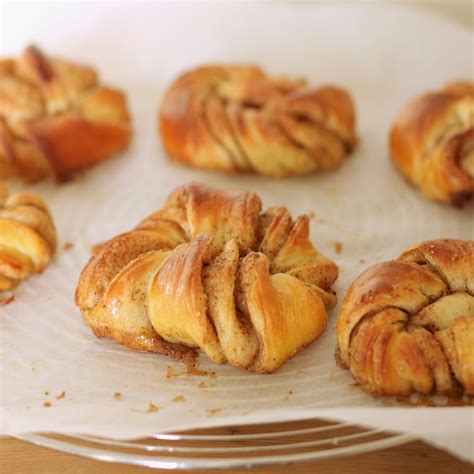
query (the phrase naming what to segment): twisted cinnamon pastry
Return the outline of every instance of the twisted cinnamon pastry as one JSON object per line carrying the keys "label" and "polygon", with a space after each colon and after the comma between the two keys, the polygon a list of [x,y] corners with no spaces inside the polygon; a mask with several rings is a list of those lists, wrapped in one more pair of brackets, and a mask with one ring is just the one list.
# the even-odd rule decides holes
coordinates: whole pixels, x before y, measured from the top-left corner
{"label": "twisted cinnamon pastry", "polygon": [[18,59],[4,59],[0,61],[0,179],[19,174],[27,182],[34,182],[52,174],[57,181],[67,180],[74,172],[92,165],[122,150],[128,143],[131,133],[129,117],[125,97],[121,91],[100,85],[94,69],[47,57],[37,47],[29,46]]}
{"label": "twisted cinnamon pastry", "polygon": [[44,201],[37,196],[28,194],[14,194],[9,196],[5,185],[0,182],[0,291],[9,290],[15,287],[24,279],[34,274],[42,272],[47,266],[56,247],[56,231],[48,208]]}
{"label": "twisted cinnamon pastry", "polygon": [[175,160],[195,167],[233,172],[253,172],[275,177],[312,173],[317,170],[338,168],[346,154],[354,148],[356,142],[355,129],[355,114],[351,99],[347,92],[334,86],[325,86],[318,89],[308,89],[306,82],[269,78],[260,68],[243,66],[238,67],[208,66],[195,69],[184,74],[173,83],[166,94],[160,111],[159,126],[166,151]]}
{"label": "twisted cinnamon pastry", "polygon": [[365,271],[353,282],[346,295],[337,321],[338,355],[341,364],[350,369],[354,377],[364,389],[378,395],[407,395],[415,391],[423,393],[458,394],[463,392],[474,396],[474,241],[444,239],[424,242],[408,249],[397,260],[376,264]]}
{"label": "twisted cinnamon pastry", "polygon": [[258,372],[271,372],[318,337],[325,329],[327,318],[326,310],[335,307],[336,296],[330,289],[338,274],[338,268],[333,262],[318,252],[309,239],[309,221],[306,215],[299,216],[294,222],[285,207],[273,207],[261,214],[261,200],[253,193],[220,191],[203,185],[191,184],[176,189],[169,197],[163,208],[148,217],[133,230],[118,236],[99,246],[82,272],[76,292],[76,303],[96,335],[110,337],[129,347],[182,357],[193,348],[200,348],[215,362],[224,363]]}
{"label": "twisted cinnamon pastry", "polygon": [[442,91],[429,93],[415,99],[408,103],[396,120],[390,135],[390,144],[392,159],[406,178],[421,190],[424,197],[458,206],[472,201],[474,196],[474,83],[460,83],[448,84]]}

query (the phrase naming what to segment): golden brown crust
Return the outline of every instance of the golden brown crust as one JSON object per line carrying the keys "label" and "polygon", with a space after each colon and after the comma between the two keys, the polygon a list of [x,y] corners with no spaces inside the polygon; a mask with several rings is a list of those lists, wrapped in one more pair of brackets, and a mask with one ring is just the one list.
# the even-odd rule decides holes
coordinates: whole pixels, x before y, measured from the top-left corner
{"label": "golden brown crust", "polygon": [[124,94],[120,91],[99,84],[96,72],[91,68],[74,64],[46,56],[37,48],[30,45],[17,60],[2,60],[0,68],[0,178],[18,174],[26,181],[33,182],[52,174],[57,181],[64,181],[76,172],[101,161],[119,152],[127,146],[131,133],[130,122]]}
{"label": "golden brown crust", "polygon": [[410,101],[397,118],[390,134],[390,146],[392,159],[407,179],[419,188],[425,197],[457,206],[473,201],[474,190],[474,84],[457,82],[447,85],[444,90],[423,95]]}
{"label": "golden brown crust", "polygon": [[377,264],[364,271],[351,285],[344,299],[337,322],[338,353],[339,362],[350,370],[362,387],[368,391],[380,395],[407,395],[412,392],[453,394],[463,392],[474,396],[474,361],[473,357],[474,335],[474,241],[444,239],[423,242],[408,249],[396,260]]}
{"label": "golden brown crust", "polygon": [[24,279],[34,274],[42,272],[49,263],[57,245],[55,228],[47,206],[41,198],[28,194],[17,194],[9,195],[5,185],[0,181],[0,292],[14,288]]}
{"label": "golden brown crust", "polygon": [[260,68],[248,66],[205,66],[190,71],[182,75],[171,85],[164,98],[159,115],[159,128],[167,153],[174,159],[187,165],[230,172],[253,172],[276,177],[310,173],[320,169],[333,169],[338,167],[346,154],[352,150],[356,143],[355,128],[355,113],[351,98],[345,90],[332,86],[324,86],[316,90],[307,88],[305,81],[294,81],[270,78]]}
{"label": "golden brown crust", "polygon": [[86,321],[98,336],[108,336],[129,347],[166,354],[187,348],[201,348],[213,361],[260,372],[271,372],[320,335],[326,326],[327,310],[335,306],[336,298],[330,287],[338,275],[337,266],[314,248],[309,239],[308,216],[301,216],[294,222],[285,208],[273,208],[261,214],[261,201],[253,193],[220,191],[203,185],[191,184],[174,190],[162,208],[141,222],[137,228],[99,245],[82,272],[76,292],[76,301]]}

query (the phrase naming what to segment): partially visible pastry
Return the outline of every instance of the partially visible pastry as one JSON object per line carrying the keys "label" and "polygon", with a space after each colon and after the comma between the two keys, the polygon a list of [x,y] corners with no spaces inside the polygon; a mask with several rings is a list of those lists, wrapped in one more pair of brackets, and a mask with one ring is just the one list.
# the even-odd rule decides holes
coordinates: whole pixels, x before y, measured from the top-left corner
{"label": "partially visible pastry", "polygon": [[356,143],[355,112],[352,100],[348,92],[337,86],[328,85],[317,88],[310,88],[305,81],[268,77],[259,67],[245,66],[204,66],[187,72],[176,79],[166,93],[159,114],[159,129],[166,151],[172,159],[194,167],[231,172],[253,172],[273,177],[307,174],[320,170],[334,169],[340,166],[344,159],[353,149]]}
{"label": "partially visible pastry", "polygon": [[0,59],[0,179],[16,175],[28,182],[34,182],[51,175],[58,181],[63,181],[71,177],[74,173],[97,163],[123,150],[128,144],[131,134],[130,122],[125,95],[119,90],[101,85],[94,69],[47,56],[35,46],[29,46],[18,59]]}
{"label": "partially visible pastry", "polygon": [[474,242],[466,240],[442,239],[423,242],[408,249],[396,260],[379,263],[367,269],[353,282],[344,299],[337,322],[338,359],[344,367],[349,368],[360,386],[372,394],[406,396],[412,393],[456,395],[474,395]]}
{"label": "partially visible pastry", "polygon": [[9,195],[5,185],[0,182],[0,291],[11,290],[23,280],[34,274],[40,273],[47,267],[56,248],[57,243],[56,232],[47,204],[39,197],[31,194],[15,194]]}
{"label": "partially visible pastry", "polygon": [[418,188],[425,197],[438,201],[460,206],[473,201],[474,195],[474,83],[458,82],[447,85],[443,90],[425,94],[410,101],[402,111],[395,122],[390,135],[390,147],[392,159],[406,178]]}
{"label": "partially visible pastry", "polygon": [[261,373],[273,372],[296,353],[314,341],[326,328],[328,310],[336,305],[336,297],[330,287],[339,274],[336,264],[316,250],[309,238],[309,217],[303,214],[294,221],[285,207],[272,207],[263,212],[260,199],[254,193],[221,191],[203,185],[192,184],[175,189],[162,208],[141,222],[134,230],[121,234],[98,246],[82,272],[76,292],[76,301],[86,322],[98,337],[110,337],[129,347],[179,357],[201,348],[215,363],[223,363]]}

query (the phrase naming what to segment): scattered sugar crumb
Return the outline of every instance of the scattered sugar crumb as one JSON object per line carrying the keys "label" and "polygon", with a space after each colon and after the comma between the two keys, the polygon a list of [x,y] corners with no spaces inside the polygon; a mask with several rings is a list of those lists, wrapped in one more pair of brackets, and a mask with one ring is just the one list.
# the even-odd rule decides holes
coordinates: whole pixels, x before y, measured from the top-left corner
{"label": "scattered sugar crumb", "polygon": [[159,407],[155,405],[151,402],[149,402],[149,406],[148,406],[147,410],[134,409],[134,408],[129,409],[130,411],[144,413],[146,414],[158,412],[159,411]]}
{"label": "scattered sugar crumb", "polygon": [[74,248],[74,243],[72,242],[68,241],[64,243],[63,249],[66,251],[68,251]]}
{"label": "scattered sugar crumb", "polygon": [[186,371],[184,372],[175,372],[175,371],[172,366],[167,366],[166,378],[168,378],[168,379],[186,375],[207,376],[213,379],[217,378],[217,374],[213,371],[211,372],[198,369],[195,367],[187,367]]}
{"label": "scattered sugar crumb", "polygon": [[207,376],[208,374],[208,372],[203,370],[198,369],[197,367],[193,365],[189,365],[186,370],[186,374],[191,375],[203,376]]}
{"label": "scattered sugar crumb", "polygon": [[222,411],[222,409],[220,408],[216,408],[214,409],[206,409],[207,415],[209,417],[211,417],[218,413]]}
{"label": "scattered sugar crumb", "polygon": [[15,298],[13,294],[7,294],[9,295],[1,296],[0,297],[0,306],[5,306],[13,302]]}
{"label": "scattered sugar crumb", "polygon": [[341,254],[343,249],[343,244],[339,241],[332,241],[328,243],[333,247],[336,254]]}
{"label": "scattered sugar crumb", "polygon": [[177,396],[171,401],[176,402],[185,402],[186,400],[186,398],[184,396],[180,395]]}
{"label": "scattered sugar crumb", "polygon": [[52,403],[50,402],[44,402],[42,406],[46,408],[52,407]]}
{"label": "scattered sugar crumb", "polygon": [[55,398],[58,400],[65,398],[66,394],[67,393],[63,390],[60,394],[58,394]]}
{"label": "scattered sugar crumb", "polygon": [[187,369],[185,373],[188,375],[207,376],[212,376],[212,373],[207,371],[198,369],[194,364],[192,365],[188,365]]}
{"label": "scattered sugar crumb", "polygon": [[167,369],[166,378],[172,378],[178,376],[178,374],[176,374],[171,366],[168,366]]}
{"label": "scattered sugar crumb", "polygon": [[114,399],[116,400],[120,400],[122,396],[121,393],[122,392],[115,392],[114,395]]}
{"label": "scattered sugar crumb", "polygon": [[202,388],[204,389],[208,388],[215,387],[218,385],[214,383],[202,382],[201,382],[198,384],[198,388]]}
{"label": "scattered sugar crumb", "polygon": [[149,402],[149,406],[146,412],[147,413],[151,413],[158,412],[159,408],[151,402]]}
{"label": "scattered sugar crumb", "polygon": [[218,385],[215,383],[201,382],[198,384],[198,388],[202,388],[204,389],[214,387],[215,387]]}

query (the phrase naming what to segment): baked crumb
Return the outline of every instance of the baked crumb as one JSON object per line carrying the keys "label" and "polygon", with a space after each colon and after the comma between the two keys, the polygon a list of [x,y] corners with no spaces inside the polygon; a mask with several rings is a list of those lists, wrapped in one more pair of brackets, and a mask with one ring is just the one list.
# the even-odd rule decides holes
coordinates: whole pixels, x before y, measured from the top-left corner
{"label": "baked crumb", "polygon": [[191,375],[204,376],[208,375],[208,372],[201,370],[194,366],[188,366],[185,373]]}
{"label": "baked crumb", "polygon": [[120,400],[122,396],[121,393],[122,392],[115,392],[114,395],[114,399],[116,400]]}
{"label": "baked crumb", "polygon": [[178,376],[178,374],[176,374],[171,366],[169,366],[168,365],[167,370],[166,378],[172,378]]}
{"label": "baked crumb", "polygon": [[145,413],[145,414],[158,412],[160,408],[151,402],[149,402],[149,406],[148,406],[147,410],[133,409],[135,408],[128,409],[133,412]]}
{"label": "baked crumb", "polygon": [[159,408],[151,402],[149,402],[149,406],[146,412],[147,413],[151,413],[158,412]]}
{"label": "baked crumb", "polygon": [[44,395],[47,396],[49,395],[49,391],[44,391]]}
{"label": "baked crumb", "polygon": [[332,244],[334,245],[334,249],[336,253],[338,255],[342,253],[343,245],[341,242],[337,241],[336,241]]}
{"label": "baked crumb", "polygon": [[64,243],[63,248],[66,251],[68,251],[74,248],[74,243],[69,241],[68,241]]}
{"label": "baked crumb", "polygon": [[48,408],[52,407],[52,403],[50,402],[44,402],[42,406],[46,408]]}
{"label": "baked crumb", "polygon": [[292,394],[293,394],[293,390],[290,389],[287,394],[284,398],[284,399],[282,400],[287,401]]}
{"label": "baked crumb", "polygon": [[218,386],[218,384],[217,383],[201,382],[198,384],[198,388],[206,389],[209,388]]}
{"label": "baked crumb", "polygon": [[194,365],[188,365],[187,367],[186,374],[192,375],[203,376],[209,376],[212,378],[214,373],[216,372],[209,372],[198,368]]}
{"label": "baked crumb", "polygon": [[186,398],[184,396],[180,395],[177,396],[171,401],[176,402],[185,402],[186,400]]}
{"label": "baked crumb", "polygon": [[175,372],[172,366],[167,366],[167,370],[166,377],[168,379],[177,377],[185,375],[208,376],[211,378],[216,378],[217,374],[214,372],[210,372],[198,369],[195,365],[188,364],[186,370],[182,372]]}
{"label": "baked crumb", "polygon": [[220,408],[216,408],[214,409],[206,409],[207,415],[209,417],[211,417],[218,413],[222,411],[222,409]]}
{"label": "baked crumb", "polygon": [[313,219],[317,216],[316,215],[314,211],[312,211],[308,213],[308,217],[311,219]]}
{"label": "baked crumb", "polygon": [[6,295],[0,295],[0,306],[5,306],[13,302],[15,298],[13,294],[8,294]]}
{"label": "baked crumb", "polygon": [[58,394],[55,398],[58,400],[65,398],[66,394],[67,393],[63,390],[60,394]]}
{"label": "baked crumb", "polygon": [[365,259],[361,258],[362,259],[359,259],[358,263],[360,264],[364,264],[365,263]]}

